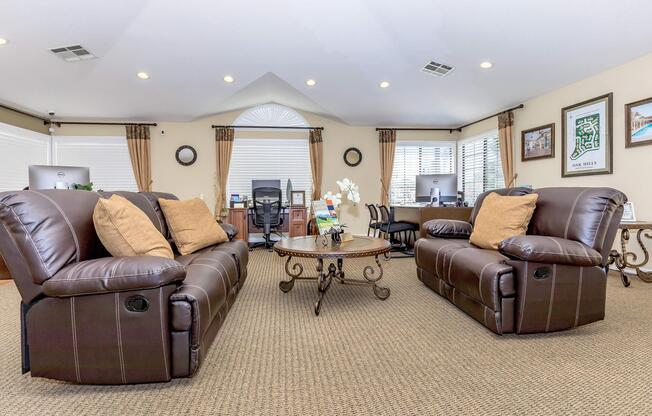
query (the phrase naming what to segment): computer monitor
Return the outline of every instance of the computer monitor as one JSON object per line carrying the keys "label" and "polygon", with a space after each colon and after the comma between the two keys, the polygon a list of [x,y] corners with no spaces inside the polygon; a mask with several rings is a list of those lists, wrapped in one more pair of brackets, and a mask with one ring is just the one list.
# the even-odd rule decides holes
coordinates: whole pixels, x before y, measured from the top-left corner
{"label": "computer monitor", "polygon": [[438,197],[434,193],[437,188],[439,191],[439,199],[438,204],[446,202],[457,202],[457,174],[433,174],[431,175],[416,175],[416,202],[430,202],[432,197]]}
{"label": "computer monitor", "polygon": [[44,165],[28,165],[29,187],[30,190],[47,189],[74,189],[74,184],[86,184],[90,183],[89,167],[54,166]]}
{"label": "computer monitor", "polygon": [[281,183],[280,179],[272,180],[263,180],[253,179],[252,182],[252,192],[253,194],[253,190],[259,188],[263,187],[267,187],[281,189]]}

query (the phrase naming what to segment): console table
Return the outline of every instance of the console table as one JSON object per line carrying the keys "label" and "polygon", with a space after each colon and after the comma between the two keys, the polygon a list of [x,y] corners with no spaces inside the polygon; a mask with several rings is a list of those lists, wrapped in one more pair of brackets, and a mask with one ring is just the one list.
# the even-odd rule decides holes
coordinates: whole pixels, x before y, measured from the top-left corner
{"label": "console table", "polygon": [[[636,221],[638,222],[624,222],[619,225],[620,233],[620,237],[621,251],[615,250],[611,250],[609,265],[614,264],[619,271],[623,285],[627,287],[632,283],[625,272],[625,268],[630,268],[635,269],[637,276],[643,281],[647,283],[652,283],[652,272],[645,272],[639,268],[646,265],[650,259],[650,255],[643,241],[643,237],[648,239],[652,239],[652,222]],[[643,259],[639,262],[637,254],[627,250],[627,246],[630,239],[630,233],[636,230],[636,239],[638,244],[643,252]]]}

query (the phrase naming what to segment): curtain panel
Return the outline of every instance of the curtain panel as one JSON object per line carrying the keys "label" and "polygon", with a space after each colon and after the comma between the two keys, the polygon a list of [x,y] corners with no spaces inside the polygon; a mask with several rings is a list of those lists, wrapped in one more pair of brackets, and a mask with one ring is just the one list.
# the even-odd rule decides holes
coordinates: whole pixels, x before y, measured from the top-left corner
{"label": "curtain panel", "polygon": [[215,187],[215,194],[216,198],[215,205],[215,218],[222,218],[222,212],[226,207],[227,198],[226,193],[227,183],[231,158],[233,148],[234,132],[234,128],[217,128],[215,140],[216,142],[216,169],[217,175]]}
{"label": "curtain panel", "polygon": [[126,136],[132,167],[139,192],[148,192],[152,189],[151,166],[150,134],[150,130],[149,126],[137,125],[126,125]]}
{"label": "curtain panel", "polygon": [[514,182],[517,176],[514,172],[513,139],[513,128],[514,118],[512,110],[498,115],[498,126],[500,154],[505,186],[509,188],[514,186]]}
{"label": "curtain panel", "polygon": [[[312,200],[317,200],[321,199],[321,192],[323,169],[323,146],[322,131],[317,129],[311,129],[309,133],[309,148],[313,186],[312,195]],[[286,197],[290,198],[290,194]]]}
{"label": "curtain panel", "polygon": [[389,206],[390,200],[391,181],[393,168],[396,143],[396,130],[380,130],[379,133],[380,157],[381,173],[381,204],[384,205]]}

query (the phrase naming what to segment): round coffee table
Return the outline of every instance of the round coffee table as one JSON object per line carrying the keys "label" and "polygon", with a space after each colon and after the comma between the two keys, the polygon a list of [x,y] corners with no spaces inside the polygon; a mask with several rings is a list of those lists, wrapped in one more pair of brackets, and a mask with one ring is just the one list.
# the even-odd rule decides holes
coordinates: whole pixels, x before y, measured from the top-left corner
{"label": "round coffee table", "polygon": [[[382,300],[387,299],[390,295],[390,289],[377,284],[383,276],[383,271],[379,256],[388,253],[391,249],[390,243],[384,239],[362,236],[354,236],[352,241],[343,242],[337,245],[333,244],[328,236],[306,236],[291,238],[277,242],[274,246],[274,250],[280,257],[286,257],[285,270],[291,280],[279,282],[280,291],[289,292],[293,288],[296,280],[317,280],[319,293],[314,310],[315,314],[319,315],[322,301],[334,278],[342,284],[365,285],[371,286],[376,297]],[[372,265],[365,266],[363,270],[363,279],[353,279],[345,278],[343,267],[344,258],[361,258],[363,257],[374,257],[376,268]],[[307,258],[313,258],[317,260],[317,268],[318,276],[302,276],[304,269],[300,263],[291,264],[294,257]],[[324,259],[335,259],[336,263],[331,262],[328,266],[324,267]]]}

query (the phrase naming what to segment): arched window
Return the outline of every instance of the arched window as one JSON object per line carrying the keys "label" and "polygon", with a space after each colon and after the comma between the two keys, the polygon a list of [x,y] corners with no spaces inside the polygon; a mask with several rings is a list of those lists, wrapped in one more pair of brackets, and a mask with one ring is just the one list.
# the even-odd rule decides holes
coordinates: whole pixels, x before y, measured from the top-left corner
{"label": "arched window", "polygon": [[[245,195],[252,198],[252,180],[278,180],[284,201],[288,200],[286,193],[288,178],[292,182],[293,190],[304,190],[308,199],[312,192],[312,181],[307,130],[300,130],[303,134],[295,130],[271,129],[265,129],[264,126],[309,127],[308,123],[303,116],[293,109],[277,104],[264,104],[246,110],[234,121],[232,125],[261,126],[261,129],[248,129],[236,130],[227,185],[227,197],[233,194]],[[246,134],[252,130],[270,132],[267,134],[256,133],[253,138]]]}

